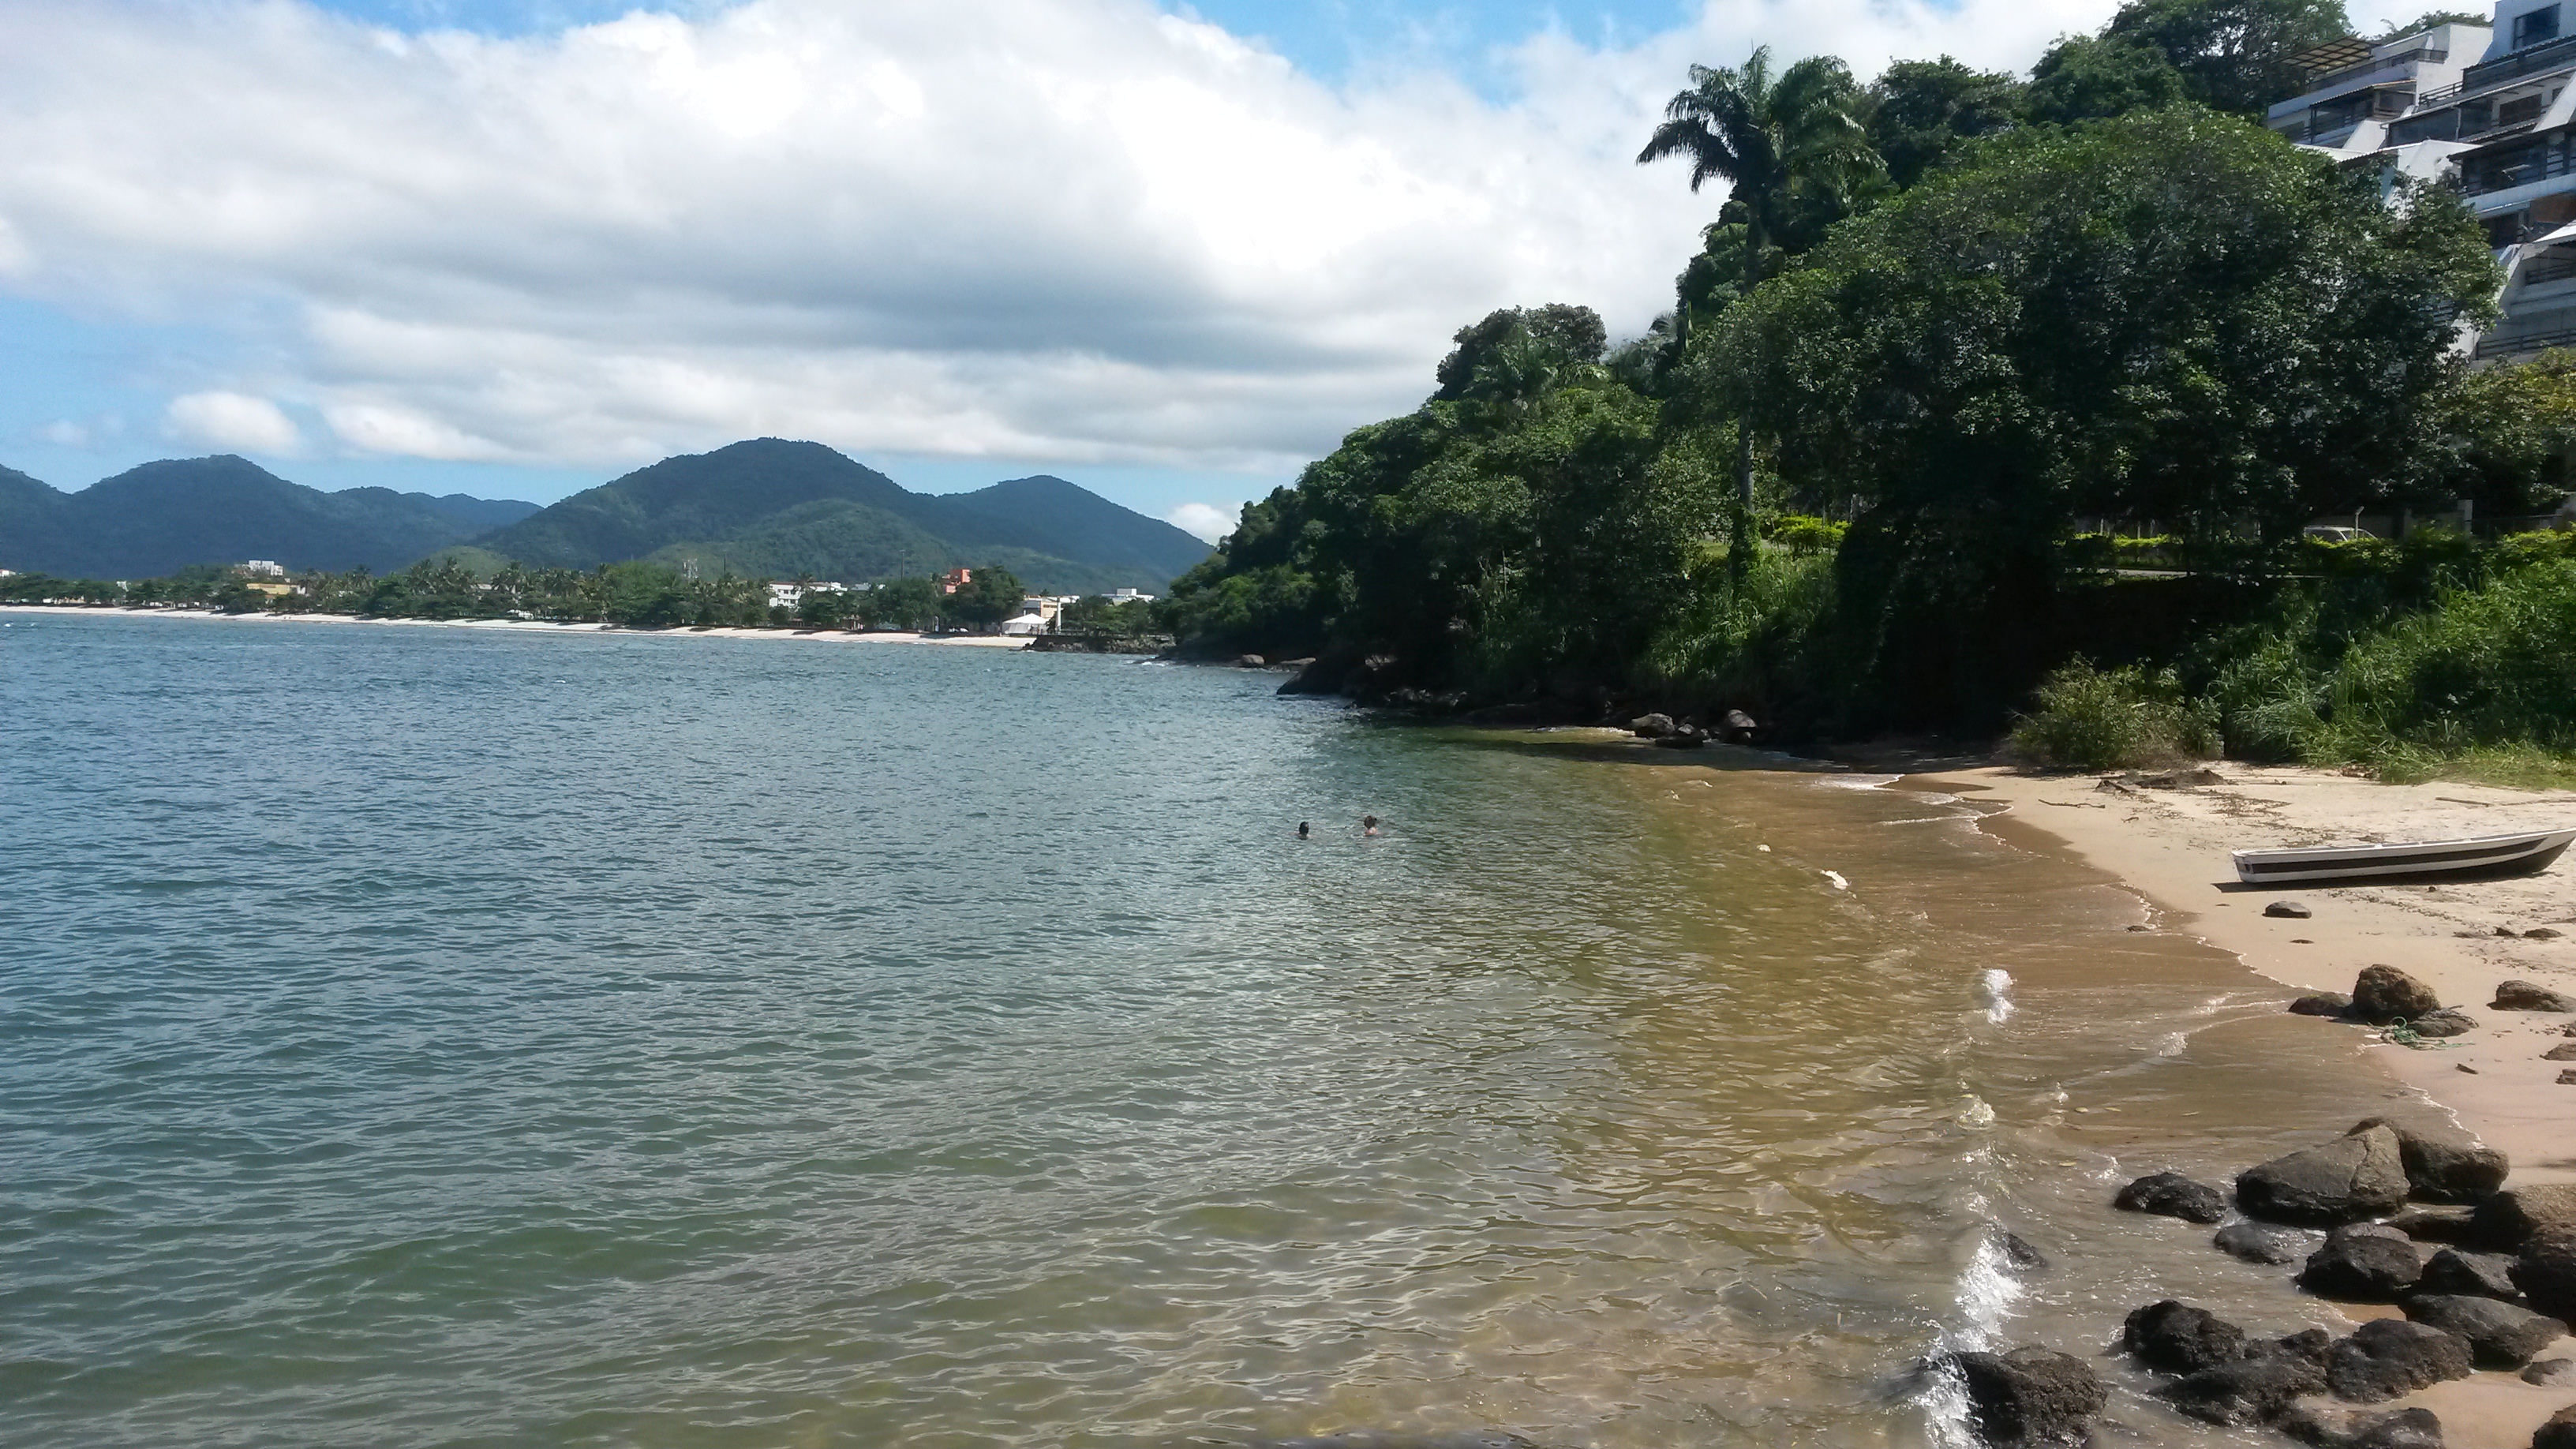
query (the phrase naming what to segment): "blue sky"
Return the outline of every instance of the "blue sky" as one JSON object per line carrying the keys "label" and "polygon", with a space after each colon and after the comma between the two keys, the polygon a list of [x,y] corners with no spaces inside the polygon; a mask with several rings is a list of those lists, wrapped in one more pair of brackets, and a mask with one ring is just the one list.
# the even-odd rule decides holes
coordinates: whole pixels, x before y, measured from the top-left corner
{"label": "blue sky", "polygon": [[1845,54],[1865,75],[1890,56],[1956,53],[1979,64],[2025,66],[2052,34],[2099,24],[2112,0],[1504,0],[1474,5],[1422,0],[923,0],[669,0],[642,12],[602,0],[9,0],[0,13],[0,463],[72,489],[151,458],[237,451],[296,481],[552,500],[662,456],[761,434],[815,438],[933,492],[1051,471],[1142,511],[1208,528],[1361,425],[1418,402],[1450,332],[1496,306],[1579,300],[1626,333],[1650,323],[1717,202],[1631,158],[1691,60],[1734,61],[1755,44]]}

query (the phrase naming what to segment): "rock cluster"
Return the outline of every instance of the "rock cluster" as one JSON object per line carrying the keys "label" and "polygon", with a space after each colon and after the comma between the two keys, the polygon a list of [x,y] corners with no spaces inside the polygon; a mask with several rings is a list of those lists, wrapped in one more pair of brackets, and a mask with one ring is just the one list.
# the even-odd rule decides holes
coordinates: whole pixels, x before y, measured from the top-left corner
{"label": "rock cluster", "polygon": [[2287,1009],[2298,1014],[2331,1017],[2354,1023],[2386,1027],[2402,1023],[2420,1037],[2450,1037],[2464,1034],[2478,1026],[2477,1020],[2457,1008],[2441,1006],[2436,992],[2427,984],[2394,966],[2375,964],[2361,970],[2350,995],[2329,992],[2308,994],[2293,1001]]}

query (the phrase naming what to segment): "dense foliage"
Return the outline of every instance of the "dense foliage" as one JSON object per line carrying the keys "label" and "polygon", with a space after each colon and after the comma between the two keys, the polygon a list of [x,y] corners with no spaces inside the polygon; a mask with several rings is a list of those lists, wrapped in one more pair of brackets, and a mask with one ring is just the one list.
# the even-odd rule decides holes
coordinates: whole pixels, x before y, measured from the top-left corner
{"label": "dense foliage", "polygon": [[[2545,737],[2547,663],[2500,653],[2454,667],[2524,681],[2454,710],[2385,683],[2441,673],[2370,660],[2458,658],[2456,630],[2536,617],[2555,575],[2527,571],[2415,588],[2427,544],[2326,547],[2299,535],[2320,515],[2429,513],[2464,499],[2487,515],[2556,507],[2576,426],[2576,368],[2562,361],[2468,371],[2454,347],[2459,325],[2490,317],[2498,277],[2469,211],[2445,188],[2381,190],[2241,118],[2284,91],[2295,52],[2347,32],[2332,0],[2133,0],[2097,35],[2067,38],[2025,79],[1938,60],[1898,62],[1865,88],[1830,58],[1693,70],[1640,159],[1679,158],[1730,194],[1677,281],[1673,311],[1645,337],[1610,347],[1594,314],[1569,303],[1500,311],[1462,329],[1418,410],[1357,429],[1290,487],[1248,507],[1218,553],[1177,583],[1164,615],[1194,650],[1320,657],[1319,679],[1423,703],[1534,702],[1571,715],[1608,707],[1741,708],[1805,734],[1903,727],[1991,729],[2028,707],[2033,748],[2073,760],[2236,746],[2347,757],[2413,739],[2428,748]],[[2159,538],[2138,545],[2088,533],[2101,518]],[[2299,708],[2335,727],[2263,731]]]}

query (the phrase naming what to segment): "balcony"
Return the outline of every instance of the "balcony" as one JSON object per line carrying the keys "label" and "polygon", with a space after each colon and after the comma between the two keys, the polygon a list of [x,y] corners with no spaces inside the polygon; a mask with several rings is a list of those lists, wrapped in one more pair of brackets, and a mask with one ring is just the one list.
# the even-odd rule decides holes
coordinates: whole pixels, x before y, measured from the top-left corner
{"label": "balcony", "polygon": [[2304,83],[2309,93],[2332,90],[2347,82],[2357,80],[2380,71],[2418,64],[2441,64],[2449,60],[2449,51],[2441,49],[2419,48],[2414,50],[2383,58],[2374,58],[2310,77]]}
{"label": "balcony", "polygon": [[2547,331],[2523,334],[2507,338],[2481,337],[2475,346],[2474,356],[2481,359],[2491,357],[2520,355],[2549,349],[2576,346],[2576,326]]}
{"label": "balcony", "polygon": [[2535,146],[2509,157],[2479,158],[2461,166],[2460,182],[2463,192],[2471,196],[2485,195],[2568,174],[2571,168],[2571,155],[2561,148]]}
{"label": "balcony", "polygon": [[2518,283],[2527,287],[2576,278],[2576,251],[2554,248],[2537,259],[2525,264],[2517,275]]}
{"label": "balcony", "polygon": [[2547,70],[2576,67],[2576,36],[2568,36],[2542,43],[2491,61],[2468,67],[2458,85],[2428,94],[2421,98],[2422,103],[2429,105],[2449,100],[2461,94]]}

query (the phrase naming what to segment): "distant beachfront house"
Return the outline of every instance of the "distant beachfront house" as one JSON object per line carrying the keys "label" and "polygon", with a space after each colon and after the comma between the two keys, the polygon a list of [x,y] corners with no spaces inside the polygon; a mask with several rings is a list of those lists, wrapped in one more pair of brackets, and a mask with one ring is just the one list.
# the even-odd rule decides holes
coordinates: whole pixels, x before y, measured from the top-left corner
{"label": "distant beachfront house", "polygon": [[1112,591],[1106,596],[1113,605],[1135,602],[1153,602],[1158,596],[1145,593],[1131,587],[1122,587]]}
{"label": "distant beachfront house", "polygon": [[2483,361],[2576,344],[2576,84],[2576,0],[2498,0],[2490,25],[2443,23],[2371,44],[2356,37],[2318,47],[2297,59],[2308,71],[2300,93],[2268,108],[2267,124],[2278,133],[2353,169],[2375,169],[2385,187],[2400,179],[2454,182],[2484,224],[2507,281],[2501,296],[2502,317],[2487,330],[2461,339],[2473,359]]}
{"label": "distant beachfront house", "polygon": [[800,606],[804,598],[811,594],[848,592],[846,586],[838,582],[819,581],[809,585],[773,582],[768,585],[770,607],[794,610]]}
{"label": "distant beachfront house", "polygon": [[245,578],[257,578],[280,579],[286,576],[287,570],[276,561],[253,559],[235,566],[234,572]]}

